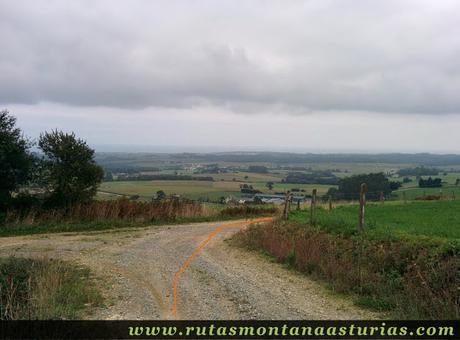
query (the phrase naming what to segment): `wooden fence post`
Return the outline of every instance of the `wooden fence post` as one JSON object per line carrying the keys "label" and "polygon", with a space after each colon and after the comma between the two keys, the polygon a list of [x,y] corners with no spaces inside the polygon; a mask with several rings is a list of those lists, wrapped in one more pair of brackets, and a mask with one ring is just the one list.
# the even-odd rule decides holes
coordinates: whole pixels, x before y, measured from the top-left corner
{"label": "wooden fence post", "polygon": [[359,218],[359,231],[362,232],[364,231],[365,221],[365,212],[366,198],[367,186],[366,182],[361,184],[360,193],[360,199]]}
{"label": "wooden fence post", "polygon": [[403,191],[403,200],[404,204],[408,203],[406,201],[406,193],[407,192]]}
{"label": "wooden fence post", "polygon": [[452,200],[455,200],[456,199],[455,194],[454,190],[453,192],[452,190]]}
{"label": "wooden fence post", "polygon": [[380,200],[383,205],[385,199],[383,190],[380,194]]}
{"label": "wooden fence post", "polygon": [[328,197],[329,212],[330,211],[332,210],[332,199],[330,194]]}
{"label": "wooden fence post", "polygon": [[300,210],[300,199],[298,199],[297,202],[297,206],[296,210]]}
{"label": "wooden fence post", "polygon": [[311,204],[310,211],[310,225],[315,226],[316,224],[316,201],[317,189],[313,189],[312,194]]}
{"label": "wooden fence post", "polygon": [[283,218],[287,220],[288,218],[289,212],[288,208],[289,209],[288,205],[289,203],[289,198],[290,194],[288,190],[285,197],[285,201],[283,214]]}
{"label": "wooden fence post", "polygon": [[443,192],[441,188],[440,190],[440,200],[444,199],[443,198]]}

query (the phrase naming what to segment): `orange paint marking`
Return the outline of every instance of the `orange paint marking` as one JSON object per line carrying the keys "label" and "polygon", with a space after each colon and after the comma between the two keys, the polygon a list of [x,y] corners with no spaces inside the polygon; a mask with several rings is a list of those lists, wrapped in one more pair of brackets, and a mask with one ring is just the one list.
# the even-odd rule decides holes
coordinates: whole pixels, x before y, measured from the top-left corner
{"label": "orange paint marking", "polygon": [[260,218],[248,221],[236,222],[224,224],[218,227],[212,232],[208,236],[193,252],[186,260],[184,263],[176,273],[173,282],[172,286],[173,292],[173,297],[172,314],[175,320],[177,316],[177,286],[181,276],[191,264],[196,256],[213,238],[226,229],[237,228],[241,229],[245,226],[258,223],[269,222],[274,219],[271,217],[264,218]]}

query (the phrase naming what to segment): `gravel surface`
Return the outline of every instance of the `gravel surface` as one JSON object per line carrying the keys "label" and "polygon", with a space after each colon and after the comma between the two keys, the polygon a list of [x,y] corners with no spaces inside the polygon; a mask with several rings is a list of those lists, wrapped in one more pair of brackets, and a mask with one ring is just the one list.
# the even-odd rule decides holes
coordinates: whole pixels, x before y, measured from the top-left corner
{"label": "gravel surface", "polygon": [[[97,319],[172,319],[173,294],[172,285],[175,274],[197,247],[223,222],[193,224],[85,233],[50,234],[33,236],[0,238],[0,256],[20,256],[56,258],[73,261],[91,268],[106,298],[106,305],[88,318]],[[367,319],[380,318],[377,314],[360,309],[349,302],[329,293],[321,286],[307,277],[285,268],[279,264],[273,263],[254,252],[249,252],[229,246],[224,240],[237,230],[229,229],[221,232],[204,247],[181,276],[177,286],[177,319]]]}

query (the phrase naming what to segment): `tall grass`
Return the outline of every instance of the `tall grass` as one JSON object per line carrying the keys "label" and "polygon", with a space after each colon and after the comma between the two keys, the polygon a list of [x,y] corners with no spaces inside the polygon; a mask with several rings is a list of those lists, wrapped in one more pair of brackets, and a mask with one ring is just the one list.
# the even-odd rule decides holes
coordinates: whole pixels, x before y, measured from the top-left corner
{"label": "tall grass", "polygon": [[276,206],[272,205],[239,205],[227,207],[221,210],[219,214],[223,217],[255,216],[262,215],[272,215],[276,214],[280,211]]}
{"label": "tall grass", "polygon": [[8,225],[33,225],[57,222],[70,222],[99,221],[108,220],[137,221],[141,222],[146,221],[150,222],[157,221],[169,221],[183,218],[187,218],[209,216],[214,213],[211,209],[197,202],[176,200],[145,202],[135,202],[123,199],[108,201],[95,201],[85,204],[77,204],[67,208],[57,209],[31,209],[26,211],[16,210],[9,210],[6,216],[5,223]]}
{"label": "tall grass", "polygon": [[0,259],[0,320],[35,319],[77,319],[82,318],[89,307],[100,305],[102,301],[102,297],[94,286],[87,269],[76,267],[64,262],[45,259],[39,260],[9,257]]}
{"label": "tall grass", "polygon": [[173,200],[146,202],[136,202],[125,199],[108,201],[96,201],[86,204],[81,204],[59,209],[41,209],[37,208],[17,210],[8,210],[4,222],[0,221],[0,236],[8,236],[55,232],[89,231],[157,224],[166,223],[200,222],[227,219],[246,218],[263,215],[271,215],[277,213],[277,208],[270,205],[243,205],[235,206],[211,205],[185,200]]}
{"label": "tall grass", "polygon": [[279,222],[251,227],[237,234],[234,238],[235,243],[270,253],[281,262],[288,263],[299,270],[325,281],[336,292],[352,294],[359,304],[383,311],[391,311],[396,318],[458,319],[460,315],[460,292],[458,288],[460,284],[460,248],[452,243],[415,241],[402,239],[382,240],[360,236],[347,236],[293,223]]}

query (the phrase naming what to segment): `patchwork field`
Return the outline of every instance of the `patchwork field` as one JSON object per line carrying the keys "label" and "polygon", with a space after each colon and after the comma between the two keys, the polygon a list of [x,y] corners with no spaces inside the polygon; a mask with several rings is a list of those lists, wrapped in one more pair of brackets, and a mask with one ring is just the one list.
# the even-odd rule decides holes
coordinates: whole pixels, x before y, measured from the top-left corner
{"label": "patchwork field", "polygon": [[[99,199],[119,198],[118,194],[130,196],[135,195],[139,195],[141,199],[150,199],[156,196],[157,191],[162,190],[168,195],[177,194],[183,197],[191,199],[204,199],[217,200],[221,197],[226,197],[230,196],[239,197],[243,195],[240,191],[240,186],[243,182],[235,181],[141,181],[117,181],[113,182],[105,182],[100,186]],[[331,186],[327,185],[274,183],[273,190],[268,190],[265,182],[246,182],[264,193],[283,192],[294,189],[305,190],[297,193],[302,195],[311,194],[313,188],[317,188],[319,196],[325,194]]]}

